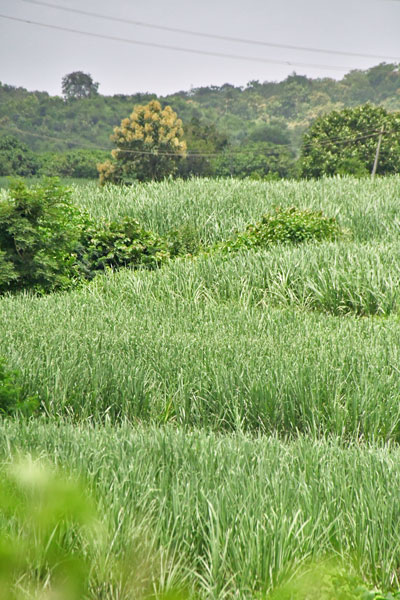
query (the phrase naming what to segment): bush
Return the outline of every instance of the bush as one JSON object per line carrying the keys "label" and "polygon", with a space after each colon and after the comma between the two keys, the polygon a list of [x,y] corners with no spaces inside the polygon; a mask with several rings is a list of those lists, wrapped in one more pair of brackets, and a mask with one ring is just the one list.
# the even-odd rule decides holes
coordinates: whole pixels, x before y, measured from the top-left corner
{"label": "bush", "polygon": [[117,269],[121,267],[142,268],[155,268],[170,258],[167,242],[156,234],[146,230],[134,219],[129,217],[125,217],[119,222],[110,222],[102,221],[98,224],[91,223],[83,232],[81,241],[82,251],[80,258],[80,270],[87,278],[91,279],[97,271],[108,268]]}
{"label": "bush", "polygon": [[0,416],[9,415],[18,412],[28,416],[34,413],[38,407],[38,399],[35,397],[28,397],[24,396],[22,389],[16,382],[19,374],[15,371],[7,370],[4,359],[0,358]]}
{"label": "bush", "polygon": [[185,223],[176,229],[169,231],[166,237],[170,253],[172,257],[190,255],[196,254],[200,251],[202,244],[199,233],[194,226],[189,223]]}
{"label": "bush", "polygon": [[63,187],[55,180],[48,180],[41,185],[29,188],[22,182],[14,182],[10,188],[10,196],[0,200],[0,293],[8,291],[31,290],[37,293],[45,293],[57,290],[67,289],[81,281],[93,279],[96,272],[109,268],[116,269],[122,267],[154,269],[170,258],[172,249],[173,253],[188,253],[194,244],[189,240],[169,242],[160,236],[145,229],[133,218],[125,217],[120,221],[107,222],[103,220],[97,223],[71,203],[69,190]]}
{"label": "bush", "polygon": [[258,223],[248,225],[244,232],[237,234],[234,238],[215,245],[214,249],[229,252],[247,248],[265,248],[277,243],[298,243],[310,241],[334,240],[338,238],[342,233],[335,219],[325,216],[320,212],[315,212],[308,210],[301,210],[295,207],[283,209],[278,207],[273,214],[265,214]]}
{"label": "bush", "polygon": [[0,200],[0,252],[1,256],[0,277],[0,292],[13,291],[24,289],[31,289],[39,293],[47,292],[68,287],[76,275],[75,258],[73,253],[81,234],[81,212],[71,204],[69,191],[54,180],[47,180],[43,184],[29,188],[21,181],[14,182],[10,187],[9,196]]}

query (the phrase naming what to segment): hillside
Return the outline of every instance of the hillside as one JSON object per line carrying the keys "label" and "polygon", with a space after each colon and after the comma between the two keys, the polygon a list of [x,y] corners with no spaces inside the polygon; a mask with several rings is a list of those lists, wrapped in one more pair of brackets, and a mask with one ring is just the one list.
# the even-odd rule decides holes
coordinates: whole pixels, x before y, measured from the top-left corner
{"label": "hillside", "polygon": [[[169,104],[178,113],[187,129],[192,121],[212,126],[216,133],[226,137],[229,143],[234,144],[245,141],[291,144],[294,150],[298,149],[303,132],[316,117],[335,109],[350,107],[369,102],[382,106],[389,110],[400,110],[400,65],[383,63],[365,71],[357,70],[351,71],[338,81],[330,78],[313,79],[293,73],[282,82],[251,81],[244,87],[236,87],[227,83],[221,86],[201,87],[159,98],[163,105]],[[59,151],[75,148],[111,148],[109,137],[113,127],[130,113],[134,104],[147,102],[157,96],[151,93],[138,93],[131,95],[103,96],[99,94],[91,98],[65,100],[60,96],[51,96],[45,92],[34,92],[0,83],[0,136],[15,135],[33,150],[38,152]]]}

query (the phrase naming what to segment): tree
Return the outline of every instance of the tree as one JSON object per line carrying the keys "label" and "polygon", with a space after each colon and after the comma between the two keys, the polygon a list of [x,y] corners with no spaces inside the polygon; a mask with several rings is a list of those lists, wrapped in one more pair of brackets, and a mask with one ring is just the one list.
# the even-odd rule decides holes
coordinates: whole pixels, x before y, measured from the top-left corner
{"label": "tree", "polygon": [[289,130],[285,122],[275,122],[267,124],[265,123],[257,126],[250,134],[248,137],[249,141],[256,142],[268,142],[279,145],[289,145],[291,141]]}
{"label": "tree", "polygon": [[64,76],[62,80],[62,90],[64,97],[68,100],[73,98],[78,99],[91,97],[97,95],[99,84],[94,82],[90,74],[86,74],[81,71],[77,71]]}
{"label": "tree", "polygon": [[281,178],[288,177],[294,172],[294,163],[293,152],[289,149],[283,146],[266,142],[252,142],[243,145],[237,150],[233,147],[229,148],[223,153],[215,159],[215,175],[224,177],[227,176],[232,176],[240,178],[250,177],[257,178]]}
{"label": "tree", "polygon": [[371,172],[376,152],[379,133],[383,125],[385,131],[381,147],[377,173],[382,174],[390,174],[400,171],[400,113],[388,113],[384,108],[367,104],[353,108],[349,108],[339,111],[334,111],[316,120],[304,137],[300,157],[300,174],[304,177],[317,177],[348,173],[358,175],[365,174]]}
{"label": "tree", "polygon": [[7,175],[30,176],[36,174],[39,167],[39,162],[35,156],[24,143],[14,136],[6,136],[0,138],[0,176]]}
{"label": "tree", "polygon": [[111,140],[118,146],[111,152],[113,159],[98,165],[100,177],[100,182],[129,183],[135,180],[143,181],[148,180],[160,180],[169,175],[175,173],[179,162],[186,155],[186,143],[183,139],[184,134],[181,121],[169,105],[163,109],[158,101],[154,100],[145,105],[137,105],[129,117],[122,120],[120,126],[115,127]]}
{"label": "tree", "polygon": [[180,177],[185,178],[193,176],[212,176],[214,173],[214,168],[212,154],[219,153],[226,148],[228,144],[228,140],[225,134],[218,132],[214,124],[209,124],[203,123],[197,118],[192,118],[188,125],[185,124],[185,139],[188,149],[190,155],[180,162],[178,173]]}

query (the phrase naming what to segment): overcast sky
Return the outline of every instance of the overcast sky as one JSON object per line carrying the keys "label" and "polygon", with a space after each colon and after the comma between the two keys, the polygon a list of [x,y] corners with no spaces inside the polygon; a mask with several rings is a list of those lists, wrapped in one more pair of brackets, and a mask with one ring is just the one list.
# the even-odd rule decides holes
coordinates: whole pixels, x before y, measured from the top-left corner
{"label": "overcast sky", "polygon": [[[203,55],[108,40],[0,18],[0,82],[33,90],[45,90],[52,94],[61,94],[61,78],[74,70],[89,73],[100,83],[99,91],[103,94],[128,94],[147,91],[165,95],[172,92],[207,85],[221,85],[226,82],[244,86],[249,80],[280,81],[293,71],[313,77],[329,76],[339,80],[349,69],[364,68],[383,62],[400,62],[400,0],[203,0],[195,2],[188,0],[72,0],[45,0],[50,4],[158,25],[279,44],[391,57],[386,59],[337,55],[231,42],[166,31],[76,14],[19,0],[0,0],[0,14],[62,27],[149,43],[285,62],[281,64]],[[316,68],[308,65],[324,65]]]}

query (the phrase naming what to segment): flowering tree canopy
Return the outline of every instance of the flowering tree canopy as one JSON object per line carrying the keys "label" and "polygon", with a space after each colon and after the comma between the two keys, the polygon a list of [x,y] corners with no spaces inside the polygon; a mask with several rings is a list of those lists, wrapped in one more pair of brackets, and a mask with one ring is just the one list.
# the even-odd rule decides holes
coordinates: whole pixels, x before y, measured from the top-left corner
{"label": "flowering tree canopy", "polygon": [[186,143],[183,139],[183,131],[182,122],[169,105],[163,109],[158,101],[154,100],[146,105],[137,105],[129,117],[122,120],[120,126],[114,127],[114,134],[110,137],[117,147],[112,150],[112,159],[98,165],[101,183],[112,182],[118,183],[123,182],[151,180],[159,180],[175,172],[180,159],[184,157],[186,152]]}

